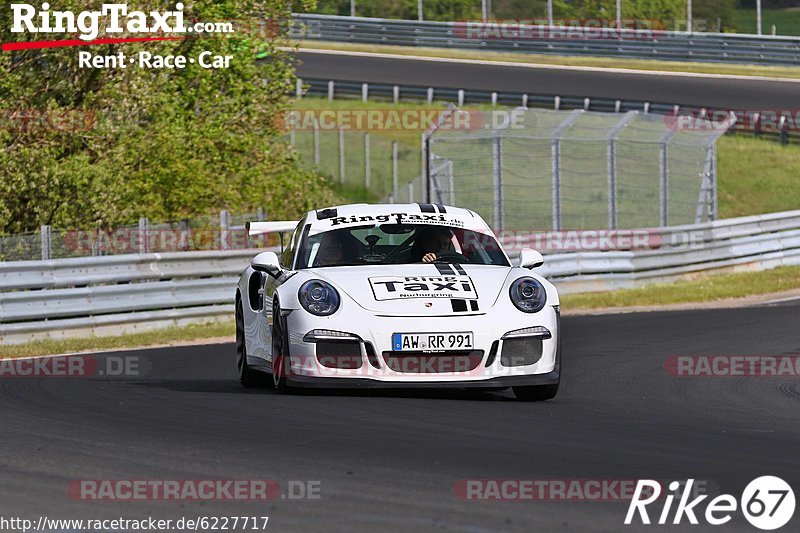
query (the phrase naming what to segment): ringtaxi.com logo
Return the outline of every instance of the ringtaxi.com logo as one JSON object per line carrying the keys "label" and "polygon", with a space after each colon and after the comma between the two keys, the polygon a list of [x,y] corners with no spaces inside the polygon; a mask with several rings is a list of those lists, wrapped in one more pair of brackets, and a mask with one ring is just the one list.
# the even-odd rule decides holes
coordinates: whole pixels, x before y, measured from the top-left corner
{"label": "ringtaxi.com logo", "polygon": [[[796,504],[794,492],[788,483],[779,477],[771,476],[762,476],[749,483],[738,500],[731,494],[721,494],[706,502],[704,513],[700,512],[701,505],[709,496],[702,494],[691,498],[694,479],[689,479],[684,483],[675,480],[668,485],[669,492],[664,498],[660,513],[654,515],[655,523],[661,525],[671,524],[676,525],[683,523],[684,519],[693,525],[699,525],[698,514],[709,524],[715,526],[727,524],[733,519],[733,515],[739,509],[749,523],[758,529],[768,531],[779,529],[787,524],[793,516]],[[662,484],[654,480],[639,480],[635,490],[624,521],[627,526],[636,523],[644,525],[651,525],[651,519],[647,507],[662,498]],[[673,511],[673,502],[678,501]]]}

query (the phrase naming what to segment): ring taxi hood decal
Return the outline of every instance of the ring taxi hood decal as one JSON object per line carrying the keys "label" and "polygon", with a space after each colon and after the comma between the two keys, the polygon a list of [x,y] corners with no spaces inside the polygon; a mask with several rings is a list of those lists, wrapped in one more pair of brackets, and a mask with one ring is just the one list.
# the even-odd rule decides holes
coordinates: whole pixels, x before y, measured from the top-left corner
{"label": "ring taxi hood decal", "polygon": [[388,276],[370,277],[369,282],[376,300],[384,300],[418,298],[437,298],[478,299],[477,292],[471,277],[464,275],[439,275],[435,276]]}
{"label": "ring taxi hood decal", "polygon": [[[504,289],[509,270],[507,267],[472,264],[463,267],[468,274],[463,277],[456,273],[444,275],[439,272],[434,264],[426,263],[382,265],[367,265],[355,267],[327,267],[310,269],[302,274],[327,281],[339,290],[343,299],[349,298],[364,309],[381,316],[453,316],[451,300],[478,301],[480,309],[473,311],[468,303],[465,312],[472,313],[485,313],[493,306]],[[403,280],[402,287],[405,291],[405,279],[413,277],[434,279],[451,278],[463,278],[468,279],[474,292],[466,292],[456,283],[455,288],[460,289],[449,297],[432,297],[421,294],[416,297],[386,298],[390,295],[388,286],[384,284],[373,287],[373,281]],[[412,287],[410,292],[425,293],[433,292],[430,286],[428,290],[413,291],[417,287]],[[376,289],[382,299],[376,299]],[[401,285],[397,283],[396,288],[400,289]],[[390,278],[384,280],[378,278]]]}

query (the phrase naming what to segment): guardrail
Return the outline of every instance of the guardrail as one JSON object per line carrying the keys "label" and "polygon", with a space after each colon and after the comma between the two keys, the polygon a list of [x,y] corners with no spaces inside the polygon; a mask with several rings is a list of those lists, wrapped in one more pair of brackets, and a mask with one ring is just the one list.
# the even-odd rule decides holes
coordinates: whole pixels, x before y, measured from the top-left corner
{"label": "guardrail", "polygon": [[[397,102],[412,100],[423,101],[431,105],[434,101],[452,103],[460,107],[469,104],[485,104],[542,108],[558,110],[583,109],[587,111],[625,113],[629,111],[677,116],[686,115],[698,119],[715,110],[711,107],[699,105],[681,105],[661,102],[583,97],[579,96],[470,90],[446,87],[432,87],[374,83],[346,80],[330,80],[314,78],[298,78],[295,96],[312,95],[333,100],[337,98],[358,98],[366,102],[370,98]],[[765,126],[761,117],[753,121],[737,121],[728,132],[752,135],[787,144],[800,142],[800,131],[791,125],[786,116],[774,117]]]}
{"label": "guardrail", "polygon": [[[163,326],[231,319],[234,311],[233,302],[237,277],[257,250],[237,250],[133,255],[0,263],[0,342],[11,344],[44,337],[62,337],[91,334],[113,334]],[[654,249],[547,253],[543,268],[536,270],[552,280],[563,293],[629,288],[656,282],[666,282],[705,272],[760,270],[782,265],[800,265],[800,211],[787,212],[723,220],[701,224],[640,231],[653,237]],[[512,248],[512,256],[519,252]]]}
{"label": "guardrail", "polygon": [[296,14],[291,32],[293,38],[298,39],[422,47],[438,47],[538,54],[575,55],[680,61],[746,63],[769,65],[800,65],[800,38],[780,36],[764,36],[712,33],[696,33],[622,29],[615,33],[588,31],[577,37],[574,31],[556,26],[514,26],[514,33],[503,28],[484,25],[479,21],[452,22],[414,21],[309,14]]}
{"label": "guardrail", "polygon": [[0,262],[0,342],[10,344],[43,337],[57,338],[78,335],[130,332],[165,326],[230,319],[234,312],[233,299],[237,278],[258,250],[233,250],[90,257],[40,261]]}

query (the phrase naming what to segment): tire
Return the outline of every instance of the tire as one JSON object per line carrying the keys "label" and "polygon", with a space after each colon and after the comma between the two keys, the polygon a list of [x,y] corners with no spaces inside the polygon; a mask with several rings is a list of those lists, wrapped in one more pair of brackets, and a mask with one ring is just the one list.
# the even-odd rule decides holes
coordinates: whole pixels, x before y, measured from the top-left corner
{"label": "tire", "polygon": [[275,390],[279,393],[289,393],[291,390],[287,383],[287,368],[291,368],[288,364],[290,360],[289,351],[288,333],[286,329],[285,321],[280,313],[280,307],[277,300],[273,307],[272,353],[272,371],[273,383]]}
{"label": "tire", "polygon": [[263,379],[261,375],[247,364],[245,336],[244,329],[244,317],[241,302],[238,302],[236,312],[236,355],[237,371],[240,383],[247,388],[256,387],[263,384]]}
{"label": "tire", "polygon": [[512,387],[514,393],[518,400],[527,402],[544,401],[554,398],[558,392],[560,383],[555,384],[532,386],[520,386]]}

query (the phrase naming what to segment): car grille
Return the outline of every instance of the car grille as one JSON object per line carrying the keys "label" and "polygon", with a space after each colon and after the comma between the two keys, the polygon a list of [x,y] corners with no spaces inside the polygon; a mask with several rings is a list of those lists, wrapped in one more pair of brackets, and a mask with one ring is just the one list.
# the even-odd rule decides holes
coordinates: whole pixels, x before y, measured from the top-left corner
{"label": "car grille", "polygon": [[357,369],[361,368],[363,362],[361,354],[360,343],[357,341],[348,340],[340,341],[331,341],[327,340],[316,343],[316,353],[317,359],[321,365],[328,368],[347,369]]}
{"label": "car grille", "polygon": [[416,351],[401,352],[395,351],[385,351],[381,353],[388,368],[395,372],[404,373],[418,373],[433,374],[442,373],[465,372],[475,369],[479,366],[483,358],[483,350],[458,351],[435,353]]}
{"label": "car grille", "polygon": [[501,355],[501,365],[506,367],[525,366],[534,364],[538,362],[542,356],[543,348],[541,337],[522,337],[508,339],[503,341]]}

